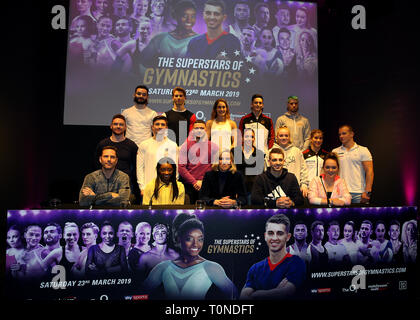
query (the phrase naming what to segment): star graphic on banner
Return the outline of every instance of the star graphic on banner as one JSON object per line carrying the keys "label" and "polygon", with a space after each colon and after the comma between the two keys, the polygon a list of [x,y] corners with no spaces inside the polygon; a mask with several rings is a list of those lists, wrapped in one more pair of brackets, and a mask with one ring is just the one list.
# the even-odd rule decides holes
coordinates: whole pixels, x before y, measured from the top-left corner
{"label": "star graphic on banner", "polygon": [[247,79],[246,77],[245,82],[249,83],[251,81],[248,77]]}
{"label": "star graphic on banner", "polygon": [[235,56],[239,56],[240,55],[240,51],[236,50],[234,52]]}
{"label": "star graphic on banner", "polygon": [[252,66],[249,70],[250,75],[251,74],[255,74],[255,70],[256,71]]}
{"label": "star graphic on banner", "polygon": [[220,54],[221,56],[226,57],[227,54],[226,51],[222,51]]}
{"label": "star graphic on banner", "polygon": [[246,58],[245,58],[248,63],[252,62],[252,57],[248,55]]}

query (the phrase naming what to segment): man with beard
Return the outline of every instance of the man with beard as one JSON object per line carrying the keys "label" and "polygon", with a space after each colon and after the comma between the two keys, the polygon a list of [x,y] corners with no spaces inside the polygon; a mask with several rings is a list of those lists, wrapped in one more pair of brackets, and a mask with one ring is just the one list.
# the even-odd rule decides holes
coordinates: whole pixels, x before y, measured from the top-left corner
{"label": "man with beard", "polygon": [[311,270],[319,270],[323,268],[328,265],[328,253],[322,243],[324,236],[324,222],[317,220],[311,224],[311,232],[312,240],[308,247],[307,253],[310,255],[310,264]]}
{"label": "man with beard", "polygon": [[41,265],[46,273],[48,275],[51,271],[52,267],[59,264],[63,257],[63,249],[60,245],[60,240],[62,237],[62,228],[56,223],[50,223],[45,227],[43,237],[46,247],[38,249],[36,253],[41,260]]}
{"label": "man with beard", "polygon": [[307,231],[307,227],[303,222],[299,221],[300,222],[297,222],[294,228],[293,235],[293,236],[295,240],[293,244],[287,247],[287,250],[290,254],[299,256],[300,258],[306,262],[310,262],[310,256],[307,251],[308,247],[308,243],[306,241],[308,233]]}
{"label": "man with beard", "polygon": [[129,5],[128,0],[113,0],[112,5],[113,9],[113,13],[112,15],[113,21],[115,21],[123,17],[127,17],[128,13]]}
{"label": "man with beard", "polygon": [[129,18],[124,17],[118,19],[115,24],[115,30],[114,34],[115,34],[117,40],[122,44],[123,44],[131,40],[131,35],[132,27],[131,22]]}
{"label": "man with beard", "polygon": [[183,144],[192,128],[196,118],[195,114],[190,111],[186,109],[185,105],[186,97],[186,90],[181,87],[175,87],[172,91],[173,108],[163,114],[168,120],[168,129],[172,130],[175,134],[176,142],[179,147],[182,143]]}
{"label": "man with beard", "polygon": [[137,144],[133,141],[125,136],[126,130],[127,128],[125,116],[119,114],[114,115],[110,126],[111,132],[111,136],[100,141],[96,148],[95,160],[97,161],[97,165],[100,166],[99,160],[102,149],[106,146],[114,146],[117,150],[118,160],[116,168],[125,173],[130,177],[130,188],[138,204],[140,197],[140,192],[136,180],[136,159],[138,148]]}
{"label": "man with beard", "polygon": [[251,27],[246,27],[242,29],[242,33],[240,38],[241,42],[241,51],[243,56],[248,60],[252,61],[252,58],[256,56],[257,55],[255,43],[256,43],[256,38],[255,34],[256,34],[255,30]]}
{"label": "man with beard", "polygon": [[156,111],[153,110],[148,107],[148,89],[145,85],[140,85],[135,88],[134,95],[133,94],[135,104],[131,107],[123,110],[122,114],[126,120],[126,124],[127,128],[126,137],[132,140],[139,146],[144,141],[151,138],[152,134],[151,129],[152,121],[157,115]]}
{"label": "man with beard", "polygon": [[311,127],[308,119],[299,113],[299,100],[297,96],[289,96],[287,103],[287,112],[277,118],[275,127],[276,135],[277,136],[278,131],[281,127],[285,126],[289,128],[290,134],[290,138],[294,146],[298,148],[302,151],[306,150],[310,145],[310,139]]}
{"label": "man with beard", "polygon": [[263,28],[267,27],[270,19],[270,12],[268,4],[263,2],[257,3],[254,9],[255,23],[253,26],[256,32],[256,38],[259,38],[261,32]]}
{"label": "man with beard", "polygon": [[362,221],[358,235],[357,245],[359,246],[357,256],[358,264],[364,265],[369,262],[372,262],[371,250],[372,246],[372,241],[370,237],[372,233],[373,226],[371,221],[367,220],[363,220],[365,221]]}
{"label": "man with beard", "polygon": [[249,23],[250,13],[250,9],[249,5],[247,1],[239,1],[235,4],[234,11],[234,22],[233,24],[229,26],[229,32],[234,35],[239,39],[240,39],[242,34],[242,30],[245,28],[250,28],[251,26]]}
{"label": "man with beard", "polygon": [[107,146],[102,149],[102,152],[99,158],[102,168],[86,175],[83,184],[79,193],[79,204],[82,206],[96,205],[125,206],[129,204],[130,190],[129,178],[127,174],[115,168],[118,161],[117,149],[112,146]]}
{"label": "man with beard", "polygon": [[306,268],[304,261],[300,258],[287,252],[286,245],[291,236],[289,232],[290,226],[290,221],[288,217],[283,214],[276,214],[268,219],[266,223],[264,237],[269,250],[269,257],[253,265],[248,272],[247,279],[240,296],[241,299],[276,299],[289,297],[296,293],[297,289],[301,286],[305,278]]}
{"label": "man with beard", "polygon": [[118,244],[123,247],[124,247],[126,252],[126,256],[127,258],[130,251],[133,247],[132,241],[133,235],[133,228],[131,224],[127,221],[124,221],[120,223],[118,227],[117,236],[119,240]]}

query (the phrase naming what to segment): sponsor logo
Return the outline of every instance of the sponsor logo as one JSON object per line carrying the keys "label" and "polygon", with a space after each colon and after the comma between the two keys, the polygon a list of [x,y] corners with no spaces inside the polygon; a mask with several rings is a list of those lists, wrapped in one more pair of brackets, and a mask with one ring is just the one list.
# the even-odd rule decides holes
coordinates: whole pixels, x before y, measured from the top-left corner
{"label": "sponsor logo", "polygon": [[390,284],[387,283],[385,284],[379,284],[369,285],[368,288],[370,291],[383,291],[388,289],[388,285]]}
{"label": "sponsor logo", "polygon": [[311,289],[311,293],[315,294],[330,293],[331,293],[331,290],[333,289],[329,288],[317,288],[315,289]]}
{"label": "sponsor logo", "polygon": [[407,290],[407,281],[399,281],[399,290]]}
{"label": "sponsor logo", "polygon": [[131,301],[148,300],[149,298],[150,297],[146,294],[142,294],[144,295],[138,295],[126,296],[124,297],[126,301],[127,300]]}

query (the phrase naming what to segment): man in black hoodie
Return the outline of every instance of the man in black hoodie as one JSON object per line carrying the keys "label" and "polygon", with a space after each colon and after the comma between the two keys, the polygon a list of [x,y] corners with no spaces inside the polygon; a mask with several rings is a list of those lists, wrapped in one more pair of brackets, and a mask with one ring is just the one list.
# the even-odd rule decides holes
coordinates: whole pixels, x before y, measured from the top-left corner
{"label": "man in black hoodie", "polygon": [[301,205],[305,202],[300,191],[299,185],[294,174],[288,173],[287,169],[283,168],[284,160],[284,152],[279,148],[273,148],[269,154],[269,167],[267,171],[257,176],[253,186],[251,197],[251,201],[253,205],[264,205],[268,207],[287,208]]}

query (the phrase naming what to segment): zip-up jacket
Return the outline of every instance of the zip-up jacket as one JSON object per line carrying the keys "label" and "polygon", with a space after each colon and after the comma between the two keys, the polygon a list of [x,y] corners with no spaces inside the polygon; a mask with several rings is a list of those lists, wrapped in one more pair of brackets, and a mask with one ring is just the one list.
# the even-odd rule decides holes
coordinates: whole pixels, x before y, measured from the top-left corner
{"label": "zip-up jacket", "polygon": [[[255,138],[256,144],[259,140],[258,133],[260,132],[259,129],[262,129],[264,133],[264,151],[271,149],[274,143],[275,134],[274,133],[274,127],[273,122],[271,118],[261,113],[261,115],[257,118],[253,112],[252,112],[242,117],[239,124],[239,128],[243,138],[244,129],[248,128],[252,128],[255,133]],[[261,150],[263,148],[258,148]]]}

